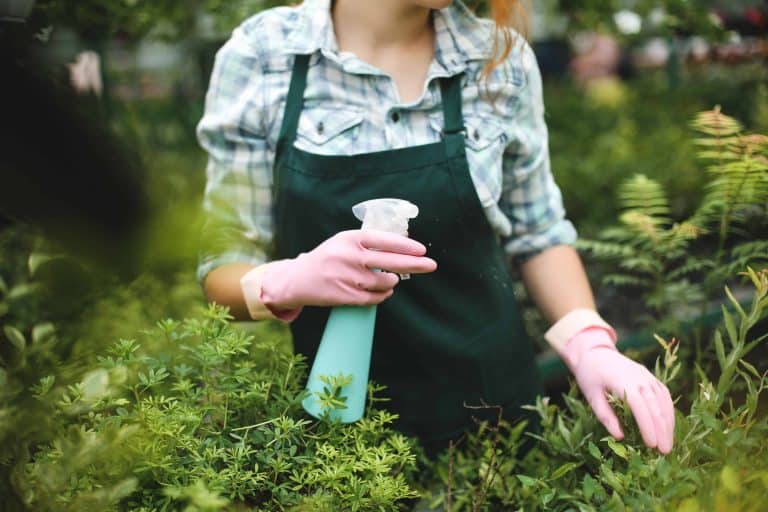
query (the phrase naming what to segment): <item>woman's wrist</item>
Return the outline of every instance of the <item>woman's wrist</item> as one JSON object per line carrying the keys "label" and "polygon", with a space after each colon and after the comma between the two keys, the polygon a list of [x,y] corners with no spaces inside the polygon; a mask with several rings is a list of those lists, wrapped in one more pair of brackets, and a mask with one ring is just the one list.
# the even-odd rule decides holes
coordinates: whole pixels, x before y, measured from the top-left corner
{"label": "woman's wrist", "polygon": [[573,371],[577,368],[587,353],[595,349],[604,349],[617,351],[613,334],[601,326],[592,326],[584,329],[576,334],[568,341],[560,354],[567,366]]}
{"label": "woman's wrist", "polygon": [[286,271],[286,263],[290,260],[278,260],[263,264],[253,269],[243,276],[240,282],[246,306],[252,319],[257,320],[272,318],[287,322],[291,322],[296,319],[302,310],[301,306],[289,306],[280,298],[280,294],[273,289],[271,276],[276,272]]}
{"label": "woman's wrist", "polygon": [[586,308],[578,308],[569,312],[552,325],[544,336],[547,341],[552,347],[565,361],[570,368],[577,364],[581,354],[586,350],[598,346],[615,348],[617,337],[615,330],[594,310]]}

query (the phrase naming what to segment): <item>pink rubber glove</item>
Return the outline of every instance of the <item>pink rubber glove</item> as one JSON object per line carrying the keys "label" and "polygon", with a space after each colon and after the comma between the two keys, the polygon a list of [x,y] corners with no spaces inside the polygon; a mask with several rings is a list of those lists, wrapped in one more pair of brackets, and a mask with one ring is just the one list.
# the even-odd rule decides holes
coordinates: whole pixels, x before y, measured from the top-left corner
{"label": "pink rubber glove", "polygon": [[655,448],[665,454],[670,452],[673,445],[674,423],[674,406],[668,389],[645,367],[624,356],[616,349],[613,339],[603,327],[588,327],[571,338],[565,346],[562,355],[575,377],[578,385],[599,420],[616,439],[622,439],[624,436],[618,420],[605,395],[606,391],[618,398],[625,397],[636,420],[644,442],[649,448]]}
{"label": "pink rubber glove", "polygon": [[[422,244],[405,236],[376,230],[351,230],[338,233],[325,241],[308,253],[303,253],[295,258],[272,262],[261,280],[261,302],[273,312],[295,312],[286,316],[293,317],[297,316],[296,310],[306,305],[322,306],[379,304],[392,295],[393,289],[399,282],[398,274],[415,274],[433,272],[437,266],[435,261],[424,256],[426,249]],[[386,272],[372,272],[375,268]]]}

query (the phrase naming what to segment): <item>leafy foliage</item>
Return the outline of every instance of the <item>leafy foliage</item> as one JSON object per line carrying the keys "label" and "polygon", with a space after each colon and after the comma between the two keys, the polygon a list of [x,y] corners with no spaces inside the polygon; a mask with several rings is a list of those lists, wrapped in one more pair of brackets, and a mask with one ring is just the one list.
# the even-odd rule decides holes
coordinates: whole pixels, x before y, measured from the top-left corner
{"label": "leafy foliage", "polygon": [[[619,36],[635,39],[640,37],[667,36],[675,34],[695,34],[715,40],[722,39],[726,31],[714,13],[739,13],[750,6],[750,0],[738,0],[730,2],[726,5],[716,0],[595,0],[588,2],[576,2],[568,0],[557,0],[556,5],[569,16],[571,28],[574,32],[586,30],[612,33]],[[623,34],[614,16],[618,12],[628,10],[634,13],[643,21],[636,34]]]}
{"label": "leafy foliage", "polygon": [[[689,218],[679,222],[672,220],[668,198],[659,183],[642,175],[637,175],[623,183],[619,192],[619,200],[624,210],[620,217],[621,225],[607,228],[600,233],[598,241],[580,240],[580,247],[601,260],[613,263],[618,271],[605,275],[604,284],[632,288],[641,292],[645,303],[658,319],[671,312],[685,310],[710,298],[716,286],[745,265],[767,259],[768,242],[750,240],[749,232],[742,229],[756,220],[765,219],[768,197],[768,136],[742,134],[741,124],[716,109],[698,114],[691,125],[704,135],[693,140],[699,148],[698,156],[706,165],[710,178],[702,202]],[[717,226],[716,254],[695,250],[695,244],[713,233],[713,226]],[[729,257],[725,258],[726,244],[739,236],[748,239],[731,247]],[[706,280],[691,277],[708,276]]]}
{"label": "leafy foliage", "polygon": [[194,34],[199,25],[201,16],[205,14],[212,18],[217,29],[227,33],[238,23],[249,16],[261,10],[286,3],[278,0],[243,0],[234,2],[223,0],[168,1],[156,2],[145,0],[80,0],[74,4],[61,0],[38,0],[35,6],[34,20],[38,24],[64,25],[75,29],[87,38],[98,41],[116,35],[137,39],[153,31],[157,36],[169,39],[181,39]]}
{"label": "leafy foliage", "polygon": [[695,216],[693,222],[703,226],[718,223],[719,246],[718,260],[722,259],[722,251],[732,225],[736,223],[745,224],[754,218],[765,214],[766,202],[768,202],[768,136],[757,134],[743,134],[741,125],[736,120],[724,115],[718,106],[711,111],[699,113],[693,121],[692,126],[703,135],[693,140],[699,148],[698,157],[708,164],[706,168],[712,179],[708,184],[703,202]]}
{"label": "leafy foliage", "polygon": [[[550,403],[546,397],[529,407],[541,417],[542,431],[534,436],[540,443],[522,458],[518,458],[521,443],[520,426],[511,427],[502,423],[494,427],[486,427],[468,438],[462,450],[444,455],[436,468],[444,487],[432,495],[432,503],[445,505],[447,511],[513,510],[593,511],[646,510],[761,510],[768,494],[768,459],[764,440],[768,430],[768,418],[758,413],[759,398],[768,384],[768,372],[760,374],[744,357],[768,338],[768,334],[755,328],[768,311],[768,271],[756,272],[749,268],[745,274],[755,287],[751,306],[747,311],[725,290],[734,313],[724,308],[724,327],[714,332],[714,345],[717,351],[719,376],[713,381],[703,369],[698,369],[688,413],[678,407],[676,414],[675,449],[665,457],[645,448],[637,428],[625,428],[626,438],[620,442],[598,433],[604,432],[586,403],[575,396],[576,388],[572,387],[562,408]],[[655,374],[675,391],[682,363],[678,358],[679,342],[657,338],[665,352],[656,362]],[[626,427],[634,424],[627,403],[613,400]],[[743,388],[743,399],[735,399],[736,391]]]}
{"label": "leafy foliage", "polygon": [[81,381],[64,389],[45,379],[33,389],[37,399],[49,403],[55,419],[70,426],[59,437],[38,452],[17,481],[28,506],[43,510],[113,509],[119,506],[144,510],[189,505],[192,510],[218,509],[231,502],[246,503],[253,510],[390,510],[396,509],[399,501],[416,496],[406,479],[416,465],[409,440],[389,428],[395,417],[383,411],[368,410],[366,418],[355,425],[309,421],[299,405],[305,393],[301,385],[307,369],[302,358],[286,352],[280,340],[254,342],[253,336],[232,327],[225,309],[212,305],[202,317],[180,322],[164,320],[146,337],[162,336],[175,349],[158,357],[143,355],[136,340],[120,340]]}

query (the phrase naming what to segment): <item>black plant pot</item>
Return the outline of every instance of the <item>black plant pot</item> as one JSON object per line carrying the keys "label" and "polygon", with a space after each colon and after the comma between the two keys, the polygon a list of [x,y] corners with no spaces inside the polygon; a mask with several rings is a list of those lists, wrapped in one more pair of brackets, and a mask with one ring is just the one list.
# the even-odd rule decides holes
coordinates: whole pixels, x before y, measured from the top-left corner
{"label": "black plant pot", "polygon": [[35,3],[35,0],[0,0],[0,21],[9,21],[24,22],[29,16]]}

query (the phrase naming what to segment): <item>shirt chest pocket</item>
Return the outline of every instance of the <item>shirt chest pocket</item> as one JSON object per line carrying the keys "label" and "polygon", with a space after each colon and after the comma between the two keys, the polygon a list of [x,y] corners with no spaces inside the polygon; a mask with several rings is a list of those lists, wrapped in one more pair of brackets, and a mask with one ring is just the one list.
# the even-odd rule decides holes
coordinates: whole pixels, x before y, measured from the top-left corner
{"label": "shirt chest pocket", "polygon": [[[487,207],[496,204],[500,198],[502,183],[502,160],[507,138],[504,128],[499,121],[491,116],[466,115],[464,120],[465,130],[465,145],[468,164],[476,190],[482,206]],[[438,133],[442,131],[444,122],[442,113],[430,115],[430,124],[432,129]]]}
{"label": "shirt chest pocket", "polygon": [[347,105],[336,107],[329,106],[317,107],[305,107],[301,112],[295,145],[299,149],[316,154],[333,155],[353,154],[356,142],[360,133],[360,126],[364,118],[362,110],[351,108]]}

